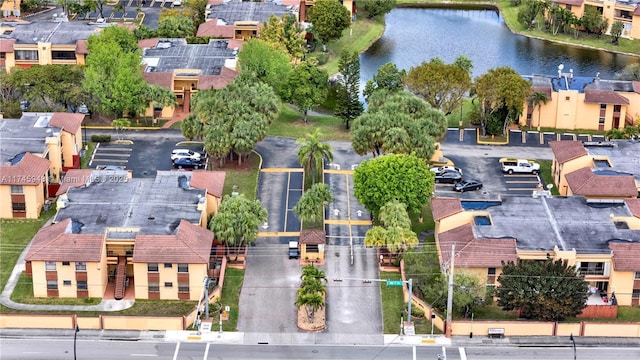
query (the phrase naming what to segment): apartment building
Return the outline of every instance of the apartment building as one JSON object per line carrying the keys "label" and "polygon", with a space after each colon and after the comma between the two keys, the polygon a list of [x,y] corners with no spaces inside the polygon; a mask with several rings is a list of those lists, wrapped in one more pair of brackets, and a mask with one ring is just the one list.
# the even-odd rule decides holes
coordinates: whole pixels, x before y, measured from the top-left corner
{"label": "apartment building", "polygon": [[[453,244],[455,257],[455,271],[474,274],[485,281],[486,286],[495,286],[501,273],[502,261],[514,261],[518,259],[544,260],[548,257],[565,260],[584,276],[590,287],[610,297],[614,294],[619,305],[640,305],[640,264],[637,260],[640,255],[640,199],[629,199],[619,202],[592,204],[582,197],[504,197],[501,202],[486,205],[484,209],[465,209],[465,202],[454,198],[434,198],[431,202],[435,223],[435,236],[439,260],[443,268],[449,267]],[[589,297],[589,304],[606,305],[598,295]]]}
{"label": "apartment building", "polygon": [[104,23],[100,24],[84,22],[50,21],[35,21],[31,22],[5,22],[0,25],[0,66],[4,66],[7,73],[14,67],[28,68],[34,65],[60,64],[85,65],[88,52],[86,39],[91,35],[101,31],[105,26],[112,26]]}
{"label": "apartment building", "polygon": [[640,162],[637,157],[640,152],[640,141],[617,141],[583,143],[579,141],[553,141],[549,143],[553,153],[552,173],[555,185],[562,196],[580,195],[591,201],[633,198],[637,198],[640,190]]}
{"label": "apartment building", "polygon": [[84,118],[84,114],[64,113],[33,113],[25,112],[20,119],[0,119],[0,218],[38,218],[48,198],[56,194],[63,173],[71,169],[80,168],[80,151],[82,147],[81,125]]}
{"label": "apartment building", "polygon": [[199,300],[202,293],[203,281],[209,273],[214,234],[207,229],[208,217],[216,212],[221,199],[225,173],[205,171],[159,171],[155,179],[132,178],[130,172],[122,170],[79,170],[66,173],[64,192],[58,199],[58,210],[52,225],[44,227],[36,234],[26,258],[26,271],[33,279],[34,297],[96,297],[111,296],[121,300],[126,294],[135,299],[172,299]]}
{"label": "apartment building", "polygon": [[528,100],[519,119],[519,125],[540,130],[541,127],[572,130],[579,129],[606,131],[613,129],[623,129],[628,125],[634,125],[640,118],[640,82],[634,81],[606,80],[597,77],[575,77],[572,69],[559,69],[558,76],[524,76],[532,83],[533,91],[545,94],[547,100],[546,104],[540,102],[540,107]]}
{"label": "apartment building", "polygon": [[609,33],[611,25],[617,21],[622,22],[624,26],[622,36],[631,39],[640,39],[640,1],[636,0],[554,0],[553,2],[575,14],[578,19],[583,16],[586,6],[593,6],[608,20],[609,28],[606,32]]}

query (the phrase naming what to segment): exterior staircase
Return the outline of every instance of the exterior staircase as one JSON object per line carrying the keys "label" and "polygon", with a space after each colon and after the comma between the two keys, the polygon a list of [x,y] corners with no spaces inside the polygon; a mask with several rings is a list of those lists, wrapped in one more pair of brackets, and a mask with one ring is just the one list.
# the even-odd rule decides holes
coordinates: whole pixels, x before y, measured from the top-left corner
{"label": "exterior staircase", "polygon": [[114,298],[117,300],[124,298],[126,287],[125,288],[126,282],[126,256],[119,256],[118,261],[114,294]]}

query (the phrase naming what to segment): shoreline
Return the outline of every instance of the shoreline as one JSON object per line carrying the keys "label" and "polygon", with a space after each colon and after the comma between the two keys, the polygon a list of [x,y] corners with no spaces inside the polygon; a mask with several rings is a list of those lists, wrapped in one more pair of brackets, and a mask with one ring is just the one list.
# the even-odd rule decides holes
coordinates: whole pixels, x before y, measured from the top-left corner
{"label": "shoreline", "polygon": [[[446,2],[439,3],[433,2],[425,3],[398,3],[395,8],[402,8],[447,9],[474,10],[493,10],[502,15],[502,10],[499,4],[495,3],[468,3]],[[624,55],[637,58],[640,58],[640,54],[621,51],[616,51],[583,44],[579,44],[558,40],[549,39],[519,31],[514,30],[505,20],[504,22],[511,33],[533,39],[569,46],[594,50],[602,51],[614,54]]]}

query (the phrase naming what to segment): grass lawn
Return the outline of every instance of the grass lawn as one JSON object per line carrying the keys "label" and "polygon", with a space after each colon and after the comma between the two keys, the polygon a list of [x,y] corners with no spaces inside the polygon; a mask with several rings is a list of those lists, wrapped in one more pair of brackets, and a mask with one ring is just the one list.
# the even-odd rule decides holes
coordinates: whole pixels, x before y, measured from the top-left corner
{"label": "grass lawn", "polygon": [[474,320],[517,320],[517,313],[514,311],[508,312],[504,311],[496,305],[484,305],[475,307],[473,312],[474,316]]}
{"label": "grass lawn", "polygon": [[410,213],[410,217],[412,222],[411,230],[415,232],[418,235],[426,231],[433,230],[435,226],[431,209],[429,201],[423,207],[421,212],[422,216],[422,222],[419,221],[420,214]]}
{"label": "grass lawn", "polygon": [[462,119],[462,127],[465,128],[471,126],[469,118],[473,108],[472,99],[466,98],[463,103],[462,112],[462,117],[461,115],[460,108],[446,116],[447,122],[447,126],[450,128],[458,128],[460,124],[460,120]]}
{"label": "grass lawn", "polygon": [[250,160],[244,160],[251,162],[251,166],[247,167],[243,166],[239,168],[236,166],[237,162],[233,161],[234,162],[227,161],[225,167],[221,168],[217,168],[218,162],[214,160],[213,164],[216,165],[212,170],[221,171],[225,171],[226,173],[225,181],[223,191],[223,195],[227,195],[232,193],[234,185],[237,185],[240,193],[244,194],[249,199],[255,199],[257,192],[257,183],[260,161],[259,156],[255,153],[250,153]]}
{"label": "grass lawn", "polygon": [[40,305],[78,305],[82,306],[91,305],[96,305],[100,303],[102,299],[96,298],[33,298],[32,282],[32,278],[28,276],[23,272],[13,293],[12,292],[11,300],[20,303]]}
{"label": "grass lawn", "polygon": [[[330,77],[338,72],[338,57],[343,50],[360,53],[364,51],[384,33],[384,22],[380,19],[368,19],[363,15],[359,15],[357,20],[353,22],[351,27],[345,30],[341,38],[327,44],[327,50],[329,54],[329,59],[326,64],[320,66],[328,72]],[[322,46],[318,45],[315,52],[309,55],[314,56],[322,52]],[[363,12],[359,11],[360,14]]]}
{"label": "grass lawn", "polygon": [[88,164],[91,159],[91,157],[96,146],[96,142],[90,142],[86,144],[88,145],[88,147],[86,152],[85,153],[84,157],[81,158],[81,167],[82,169],[86,169]]}
{"label": "grass lawn", "polygon": [[[545,187],[548,184],[554,184],[553,180],[552,171],[552,161],[550,160],[537,160],[537,161],[540,165],[540,175],[545,183]],[[559,195],[559,192],[555,184],[551,190],[552,195]]]}
{"label": "grass lawn", "polygon": [[224,284],[222,292],[221,304],[224,306],[230,306],[229,321],[223,321],[223,331],[237,331],[237,325],[239,310],[239,298],[244,276],[244,270],[242,270],[231,268],[227,268],[225,273]]}
{"label": "grass lawn", "polygon": [[158,316],[177,317],[185,315],[194,310],[197,305],[197,301],[173,300],[143,300],[137,299],[132,307],[123,311],[106,313],[102,313],[102,315],[116,315],[145,316]]}
{"label": "grass lawn", "polygon": [[307,124],[302,121],[302,114],[296,110],[285,104],[282,104],[280,116],[270,126],[268,135],[273,136],[278,136],[292,138],[301,138],[319,128],[321,133],[321,140],[337,140],[350,141],[350,133],[346,130],[342,119],[330,115],[324,116],[309,116]]}
{"label": "grass lawn", "polygon": [[[383,333],[388,334],[400,333],[400,314],[403,313],[405,305],[403,300],[402,287],[388,287],[383,281],[380,284],[382,304],[383,322]],[[391,272],[380,272],[379,279],[400,280],[401,278],[399,273]]]}

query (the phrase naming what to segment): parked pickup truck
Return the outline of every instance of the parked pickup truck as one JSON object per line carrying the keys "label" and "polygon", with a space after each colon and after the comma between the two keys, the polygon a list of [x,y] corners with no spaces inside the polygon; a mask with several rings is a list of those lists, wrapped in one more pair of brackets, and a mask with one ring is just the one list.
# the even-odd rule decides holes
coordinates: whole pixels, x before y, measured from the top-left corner
{"label": "parked pickup truck", "polygon": [[298,259],[300,256],[299,246],[298,241],[289,241],[288,251],[289,257],[289,259]]}
{"label": "parked pickup truck", "polygon": [[534,161],[525,159],[502,158],[500,159],[501,167],[503,173],[513,174],[514,173],[522,173],[537,174],[540,169],[540,165]]}

